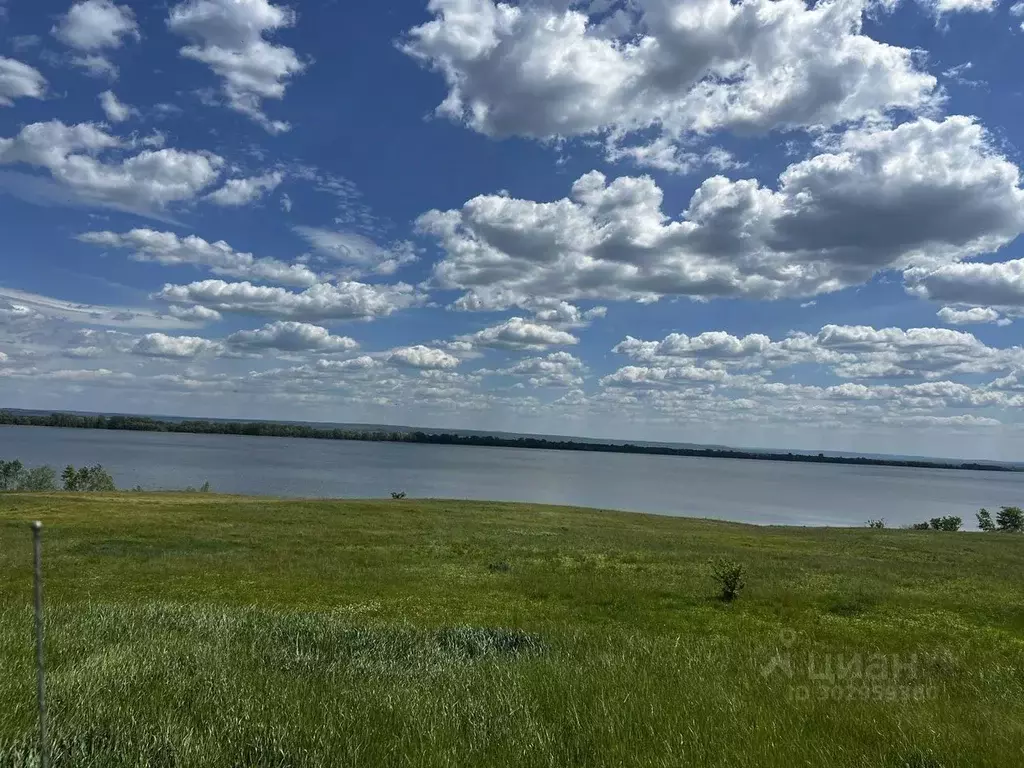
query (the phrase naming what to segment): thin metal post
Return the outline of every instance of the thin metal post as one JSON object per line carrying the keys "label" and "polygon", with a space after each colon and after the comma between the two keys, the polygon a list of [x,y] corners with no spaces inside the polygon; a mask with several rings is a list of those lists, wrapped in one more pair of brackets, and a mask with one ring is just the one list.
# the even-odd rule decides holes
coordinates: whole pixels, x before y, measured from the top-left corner
{"label": "thin metal post", "polygon": [[44,640],[43,609],[42,541],[42,523],[36,520],[32,523],[34,552],[34,587],[37,684],[39,718],[40,760],[40,768],[49,768],[49,751],[45,694]]}

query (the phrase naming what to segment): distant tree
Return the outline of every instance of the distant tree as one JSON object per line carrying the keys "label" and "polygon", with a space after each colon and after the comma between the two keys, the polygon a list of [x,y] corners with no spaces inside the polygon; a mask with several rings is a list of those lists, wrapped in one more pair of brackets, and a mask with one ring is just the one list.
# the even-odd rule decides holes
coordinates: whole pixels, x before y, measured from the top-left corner
{"label": "distant tree", "polygon": [[63,485],[63,490],[71,492],[78,491],[78,474],[76,469],[71,465],[67,465],[61,474],[61,478]]}
{"label": "distant tree", "polygon": [[959,530],[962,525],[962,518],[955,516],[946,516],[930,519],[930,529],[942,531],[950,531],[954,532]]}
{"label": "distant tree", "polygon": [[57,489],[56,480],[56,474],[52,467],[46,466],[40,466],[21,472],[16,490],[22,491],[39,492],[53,491]]}
{"label": "distant tree", "polygon": [[210,483],[207,479],[203,484],[198,490],[202,493],[209,493],[211,489]]}
{"label": "distant tree", "polygon": [[872,529],[884,529],[886,526],[884,519],[873,519],[867,521],[867,526]]}
{"label": "distant tree", "polygon": [[919,523],[914,523],[909,527],[913,530],[929,530],[930,526],[929,522],[921,522]]}
{"label": "distant tree", "polygon": [[996,524],[999,531],[1018,533],[1024,530],[1024,510],[1018,507],[1002,507],[996,518]]}
{"label": "distant tree", "polygon": [[18,486],[20,477],[24,470],[24,468],[20,460],[14,460],[12,461],[0,461],[0,490],[14,490]]}
{"label": "distant tree", "polygon": [[986,532],[991,532],[996,530],[996,526],[989,511],[985,508],[981,508],[976,515],[978,526],[981,531]]}

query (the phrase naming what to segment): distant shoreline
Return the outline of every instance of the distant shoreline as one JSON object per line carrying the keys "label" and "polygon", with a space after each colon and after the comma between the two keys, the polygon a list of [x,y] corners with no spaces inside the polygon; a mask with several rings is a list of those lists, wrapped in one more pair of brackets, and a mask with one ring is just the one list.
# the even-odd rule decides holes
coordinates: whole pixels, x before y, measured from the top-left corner
{"label": "distant shoreline", "polygon": [[710,458],[902,467],[912,468],[1010,472],[1024,471],[1024,469],[994,463],[889,459],[872,457],[815,455],[786,452],[759,452],[725,448],[690,448],[624,443],[604,443],[581,440],[557,440],[535,437],[503,437],[481,434],[461,434],[439,431],[360,430],[340,428],[322,428],[309,425],[264,421],[217,421],[202,419],[171,421],[139,416],[111,415],[85,415],[56,412],[46,415],[16,413],[10,410],[0,410],[0,425],[179,433],[236,435],[262,437],[286,437],[310,439],[388,442],[602,452]]}

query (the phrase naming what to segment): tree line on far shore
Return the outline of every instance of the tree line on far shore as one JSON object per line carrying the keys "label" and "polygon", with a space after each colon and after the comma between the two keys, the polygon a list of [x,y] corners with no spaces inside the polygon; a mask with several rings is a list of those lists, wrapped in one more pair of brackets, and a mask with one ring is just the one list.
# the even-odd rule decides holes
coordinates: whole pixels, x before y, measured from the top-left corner
{"label": "tree line on far shore", "polygon": [[47,415],[18,413],[0,409],[0,425],[40,426],[48,427],[189,433],[387,442],[402,442],[487,447],[499,447],[683,456],[692,457],[785,461],[944,469],[1000,471],[1021,471],[1017,467],[977,462],[953,462],[837,456],[814,454],[746,451],[734,449],[696,448],[548,439],[536,437],[507,437],[487,435],[414,431],[357,429],[264,421],[247,422],[195,419],[174,421],[127,415],[89,415],[54,413]]}

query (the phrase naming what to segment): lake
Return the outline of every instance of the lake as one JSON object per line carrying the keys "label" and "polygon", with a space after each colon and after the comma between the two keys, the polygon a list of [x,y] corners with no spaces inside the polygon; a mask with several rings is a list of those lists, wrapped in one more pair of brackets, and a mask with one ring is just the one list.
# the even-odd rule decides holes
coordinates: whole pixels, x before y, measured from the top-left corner
{"label": "lake", "polygon": [[884,518],[891,527],[948,514],[963,516],[966,527],[974,527],[974,512],[981,506],[1024,505],[1024,473],[965,471],[502,448],[47,428],[0,426],[0,459],[20,459],[28,466],[50,464],[59,471],[64,465],[103,464],[121,488],[180,489],[209,481],[214,492],[300,497],[388,498],[390,491],[405,491],[411,497],[501,500],[574,505],[684,516],[705,517],[761,524],[863,526],[868,518]]}

